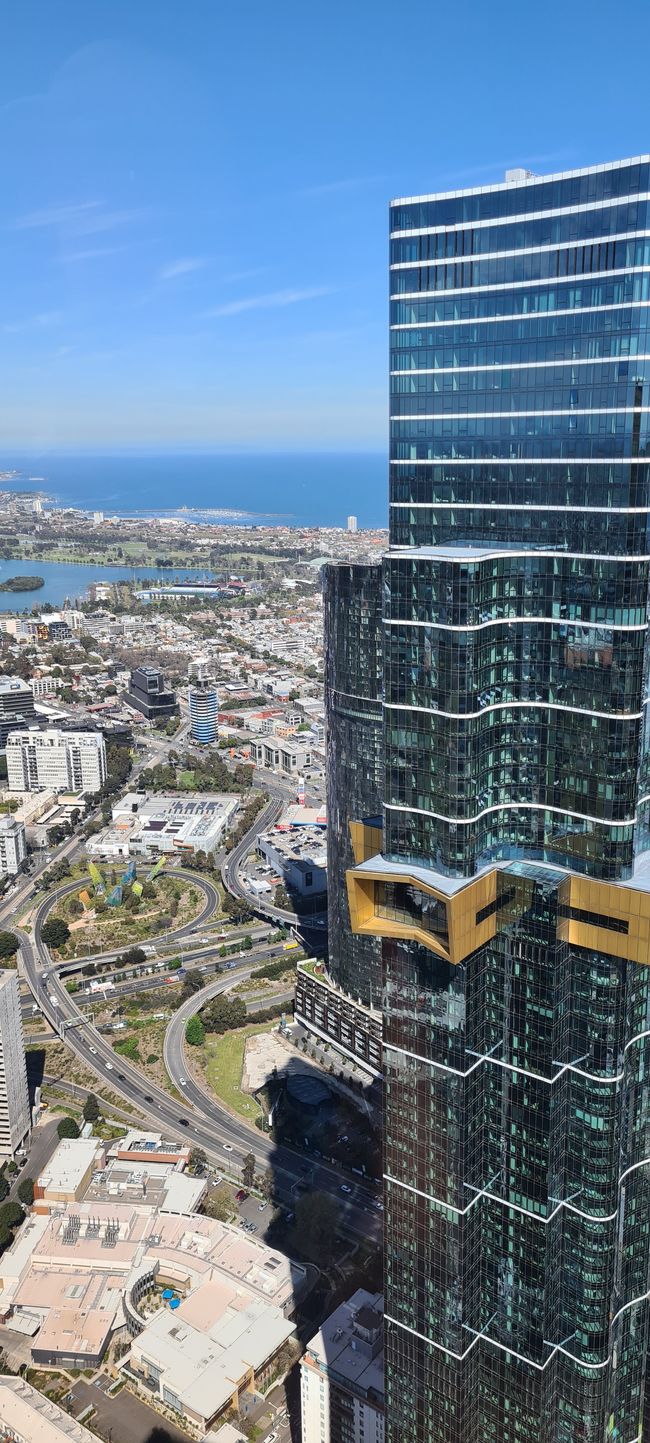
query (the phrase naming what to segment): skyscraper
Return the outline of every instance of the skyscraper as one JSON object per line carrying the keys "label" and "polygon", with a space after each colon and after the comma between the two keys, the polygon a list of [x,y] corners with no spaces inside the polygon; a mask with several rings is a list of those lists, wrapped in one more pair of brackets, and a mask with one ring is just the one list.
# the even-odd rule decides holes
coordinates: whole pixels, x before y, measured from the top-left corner
{"label": "skyscraper", "polygon": [[641,1438],[649,1327],[650,1251],[650,773],[647,710],[650,473],[648,463],[650,251],[650,158],[547,177],[512,171],[501,185],[397,201],[391,207],[391,380],[390,549],[384,564],[384,820],[382,845],[371,855],[369,829],[353,829],[357,861],[348,874],[351,917],[358,935],[382,938],[385,1100],[386,1440],[393,1443],[627,1443]]}
{"label": "skyscraper", "polygon": [[372,822],[381,827],[381,799],[383,794],[382,697],[382,600],[380,563],[330,563],[322,569],[325,643],[325,706],[327,727],[328,910],[329,971],[341,988],[369,1007],[381,1007],[381,939],[358,936],[351,932],[345,877],[353,862],[350,823]]}
{"label": "skyscraper", "polygon": [[216,741],[218,730],[218,694],[215,684],[203,662],[195,662],[191,668],[188,689],[188,704],[191,727],[191,738],[201,744],[207,745]]}
{"label": "skyscraper", "polygon": [[30,1132],[31,1121],[25,1059],[25,1052],[17,974],[10,970],[0,970],[0,1159],[12,1158]]}

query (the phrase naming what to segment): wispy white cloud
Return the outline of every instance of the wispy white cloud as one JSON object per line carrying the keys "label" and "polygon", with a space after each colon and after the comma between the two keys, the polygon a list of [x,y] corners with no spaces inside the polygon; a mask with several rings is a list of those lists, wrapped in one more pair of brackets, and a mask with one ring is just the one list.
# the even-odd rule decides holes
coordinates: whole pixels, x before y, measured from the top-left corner
{"label": "wispy white cloud", "polygon": [[206,263],[205,259],[200,257],[185,257],[169,263],[161,268],[158,274],[160,280],[167,281],[199,270],[205,267]]}
{"label": "wispy white cloud", "polygon": [[117,245],[113,246],[104,246],[90,247],[77,250],[64,252],[59,258],[62,263],[71,263],[78,262],[110,256],[117,254],[123,253],[130,248],[125,245]]}
{"label": "wispy white cloud", "polygon": [[51,206],[31,212],[15,219],[12,224],[13,229],[33,229],[72,224],[77,223],[102,206],[102,202],[98,200],[90,200],[76,204]]}
{"label": "wispy white cloud", "polygon": [[102,233],[146,218],[150,212],[144,209],[110,210],[102,200],[89,200],[74,204],[56,205],[37,210],[16,218],[11,224],[11,228],[17,230],[58,229],[69,236],[85,236]]}
{"label": "wispy white cloud", "polygon": [[64,320],[63,312],[54,310],[45,312],[40,312],[30,316],[0,323],[0,330],[6,334],[18,334],[26,331],[39,330],[60,324]]}
{"label": "wispy white cloud", "polygon": [[333,287],[312,287],[310,288],[281,290],[244,298],[227,303],[211,309],[205,313],[209,317],[217,318],[230,316],[253,310],[281,308],[333,294]]}

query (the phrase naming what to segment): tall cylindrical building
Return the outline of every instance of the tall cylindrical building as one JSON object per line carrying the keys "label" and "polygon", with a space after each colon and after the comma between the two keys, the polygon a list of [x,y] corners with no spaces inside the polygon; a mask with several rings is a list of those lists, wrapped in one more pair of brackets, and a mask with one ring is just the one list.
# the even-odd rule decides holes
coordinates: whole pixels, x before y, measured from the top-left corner
{"label": "tall cylindrical building", "polygon": [[635,1443],[641,1437],[650,1323],[650,778],[648,716],[649,459],[650,157],[545,178],[512,171],[503,184],[398,201],[391,206],[391,396],[390,549],[384,564],[384,824],[382,845],[351,868],[348,878],[352,924],[359,937],[383,937],[383,1023],[385,1087],[386,1443]]}
{"label": "tall cylindrical building", "polygon": [[188,702],[192,740],[202,744],[210,744],[216,740],[218,732],[218,693],[214,682],[201,664],[197,664],[190,676],[188,688]]}

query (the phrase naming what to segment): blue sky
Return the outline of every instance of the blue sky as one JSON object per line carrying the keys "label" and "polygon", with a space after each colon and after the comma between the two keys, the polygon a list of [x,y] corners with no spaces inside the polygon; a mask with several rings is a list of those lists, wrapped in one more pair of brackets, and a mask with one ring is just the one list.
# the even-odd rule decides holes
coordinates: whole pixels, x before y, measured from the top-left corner
{"label": "blue sky", "polygon": [[583,3],[443,5],[414,0],[403,7],[380,0],[246,0],[4,0],[0,23],[0,445],[7,449],[380,449],[386,439],[387,201],[391,196],[502,180],[505,166],[524,165],[542,173],[650,150],[647,108],[648,6]]}

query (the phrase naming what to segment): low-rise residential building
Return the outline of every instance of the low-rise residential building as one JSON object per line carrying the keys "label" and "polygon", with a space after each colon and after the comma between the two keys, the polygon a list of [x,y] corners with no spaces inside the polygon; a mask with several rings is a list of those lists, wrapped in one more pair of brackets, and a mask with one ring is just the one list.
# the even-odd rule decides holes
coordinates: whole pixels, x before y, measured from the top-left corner
{"label": "low-rise residential building", "polygon": [[9,791],[31,792],[49,789],[56,792],[94,793],[100,790],[107,777],[106,745],[102,734],[92,731],[67,731],[54,727],[39,730],[36,726],[12,731],[7,739],[7,766]]}
{"label": "low-rise residential building", "polygon": [[383,1296],[360,1288],[353,1296],[334,1311],[308,1345],[301,1363],[301,1393],[302,1443],[384,1443]]}
{"label": "low-rise residential building", "polygon": [[63,677],[50,674],[46,674],[39,677],[33,677],[30,684],[32,689],[34,698],[38,699],[55,693],[66,685]]}
{"label": "low-rise residential building", "polygon": [[15,816],[0,815],[0,877],[15,876],[22,868],[27,856],[26,830],[24,822]]}

